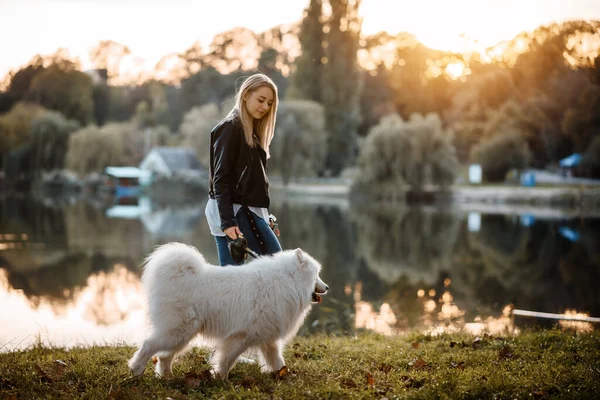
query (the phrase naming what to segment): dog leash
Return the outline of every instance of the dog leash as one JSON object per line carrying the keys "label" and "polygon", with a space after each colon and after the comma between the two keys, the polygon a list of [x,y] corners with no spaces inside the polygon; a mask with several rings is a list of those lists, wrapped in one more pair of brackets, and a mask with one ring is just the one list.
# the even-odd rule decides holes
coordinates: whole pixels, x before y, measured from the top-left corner
{"label": "dog leash", "polygon": [[247,259],[247,255],[250,254],[254,258],[259,258],[258,254],[249,248],[247,240],[244,236],[240,234],[235,240],[226,235],[230,252],[233,259],[237,264],[239,264]]}

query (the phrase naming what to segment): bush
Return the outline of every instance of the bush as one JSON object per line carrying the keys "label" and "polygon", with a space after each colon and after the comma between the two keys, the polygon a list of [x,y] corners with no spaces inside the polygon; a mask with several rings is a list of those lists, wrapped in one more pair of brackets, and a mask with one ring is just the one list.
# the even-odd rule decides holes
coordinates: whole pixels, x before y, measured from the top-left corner
{"label": "bush", "polygon": [[398,114],[391,114],[381,119],[379,124],[371,129],[361,148],[358,162],[359,170],[357,178],[357,185],[377,185],[393,190],[403,186],[418,190],[429,184],[445,187],[453,183],[457,172],[458,162],[455,149],[452,143],[452,133],[443,129],[441,119],[435,114],[430,114],[424,117],[418,114],[414,115],[406,122]]}
{"label": "bush", "polygon": [[326,131],[324,107],[319,103],[308,100],[288,100],[281,103],[278,110],[276,131],[270,148],[272,160],[271,170],[280,175],[285,183],[289,182],[292,178],[305,177],[315,177],[321,174],[324,167],[327,150],[327,141],[328,135]]}
{"label": "bush", "polygon": [[471,159],[476,163],[481,164],[484,180],[491,182],[499,182],[504,180],[508,171],[514,168],[518,169],[522,169],[527,167],[531,161],[531,152],[525,138],[518,132],[513,133],[501,134],[475,146],[471,152]]}
{"label": "bush", "polygon": [[193,148],[196,152],[199,162],[204,168],[208,169],[210,162],[210,154],[209,150],[210,142],[210,133],[213,128],[225,115],[215,103],[210,103],[193,108],[185,114],[180,128],[180,132],[183,137],[181,145]]}

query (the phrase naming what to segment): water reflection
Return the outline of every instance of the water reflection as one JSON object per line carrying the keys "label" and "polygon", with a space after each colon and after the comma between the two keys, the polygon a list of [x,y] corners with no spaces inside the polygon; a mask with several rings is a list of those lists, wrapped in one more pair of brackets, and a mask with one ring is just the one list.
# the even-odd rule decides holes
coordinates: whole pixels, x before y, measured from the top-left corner
{"label": "water reflection", "polygon": [[78,345],[136,343],[143,338],[146,326],[145,305],[137,276],[123,266],[117,265],[115,270],[107,273],[103,271],[89,276],[85,286],[69,294],[70,301],[65,303],[63,295],[58,297],[47,294],[40,297],[30,297],[22,290],[11,287],[6,271],[0,270],[0,301],[3,305],[2,326],[0,333],[0,343],[1,351],[10,351],[39,343],[47,345],[68,347]]}
{"label": "water reflection", "polygon": [[[572,310],[600,316],[600,248],[598,219],[575,219],[554,215],[539,217],[505,214],[481,214],[455,209],[432,209],[406,206],[338,207],[334,205],[279,201],[270,210],[278,216],[284,248],[301,247],[323,263],[323,279],[331,284],[331,290],[324,303],[314,309],[299,333],[305,335],[317,332],[352,333],[359,329],[367,329],[386,334],[397,334],[417,329],[434,333],[463,329],[473,332],[519,332],[508,304],[524,309],[559,313]],[[218,260],[213,239],[204,220],[204,202],[185,207],[158,207],[146,202],[140,213],[109,212],[102,206],[80,202],[57,205],[28,198],[0,200],[0,297],[6,306],[0,312],[0,347],[9,348],[41,340],[45,343],[74,345],[81,343],[126,341],[136,343],[144,325],[144,302],[140,294],[139,278],[141,260],[157,245],[174,240],[195,245],[212,264]],[[589,325],[561,323],[565,327],[593,328]],[[517,320],[521,326],[529,321]]]}

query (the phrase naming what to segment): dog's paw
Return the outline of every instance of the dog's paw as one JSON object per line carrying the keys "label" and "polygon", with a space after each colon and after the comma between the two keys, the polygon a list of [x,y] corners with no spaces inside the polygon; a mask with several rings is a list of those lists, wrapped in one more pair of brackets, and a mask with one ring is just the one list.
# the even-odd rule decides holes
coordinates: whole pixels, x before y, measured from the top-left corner
{"label": "dog's paw", "polygon": [[228,374],[226,373],[224,374],[219,372],[214,369],[212,369],[211,368],[210,373],[213,379],[217,379],[224,380],[228,378]]}
{"label": "dog's paw", "polygon": [[132,372],[134,376],[140,376],[144,373],[145,367],[145,365],[137,365],[133,359],[128,362],[129,369]]}

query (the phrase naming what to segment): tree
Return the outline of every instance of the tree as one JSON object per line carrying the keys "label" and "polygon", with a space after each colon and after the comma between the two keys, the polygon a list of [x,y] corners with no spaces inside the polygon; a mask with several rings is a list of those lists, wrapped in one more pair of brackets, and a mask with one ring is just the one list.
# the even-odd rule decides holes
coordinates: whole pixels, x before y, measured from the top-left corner
{"label": "tree", "polygon": [[33,120],[47,112],[44,108],[34,104],[23,102],[19,102],[7,113],[0,116],[0,153],[7,153],[30,141],[31,125]]}
{"label": "tree", "polygon": [[357,188],[375,188],[376,192],[394,194],[399,193],[401,188],[409,187],[417,192],[429,183],[443,188],[450,185],[454,182],[458,166],[458,162],[452,140],[452,132],[443,128],[441,118],[435,114],[429,114],[425,116],[418,114],[413,115],[408,121],[404,121],[398,114],[391,114],[386,116],[369,132],[360,151],[358,162],[359,171],[357,181]]}
{"label": "tree", "polygon": [[322,0],[311,0],[308,7],[304,12],[304,17],[301,24],[298,38],[301,46],[301,54],[295,61],[295,69],[291,79],[292,80],[291,97],[321,102],[322,92],[321,94],[322,71],[324,56],[323,42],[325,38],[323,30],[322,11]]}
{"label": "tree", "polygon": [[29,89],[34,78],[41,72],[45,70],[43,63],[43,59],[39,56],[32,59],[28,65],[9,75],[8,82],[8,86],[6,92],[2,94],[0,105],[0,114],[9,111],[13,105],[24,99]]}
{"label": "tree", "polygon": [[31,83],[27,94],[26,99],[30,101],[38,104],[48,109],[54,110],[59,112],[69,119],[74,119],[85,125],[92,120],[93,112],[93,88],[92,79],[86,74],[80,71],[73,69],[65,69],[57,64],[53,64],[35,76]]}
{"label": "tree", "polygon": [[531,152],[526,140],[521,133],[514,131],[508,131],[502,134],[497,134],[491,138],[479,144],[472,149],[471,157],[474,162],[481,165],[484,179],[490,182],[500,182],[504,180],[508,171],[514,168],[518,169],[522,169],[528,166],[531,160]]}
{"label": "tree", "polygon": [[123,58],[131,54],[130,50],[127,46],[111,40],[103,40],[90,50],[89,56],[92,62],[96,67],[98,69],[102,69],[107,71],[107,75],[109,82],[118,76],[120,68]]}
{"label": "tree", "polygon": [[326,169],[334,176],[338,176],[344,168],[354,163],[356,151],[356,144],[357,128],[361,121],[359,103],[360,94],[362,89],[359,66],[357,60],[361,22],[358,15],[360,0],[330,0],[331,16],[327,23],[327,36],[326,61],[323,66],[322,101],[325,107],[327,129],[331,134],[329,142],[329,152],[326,159]]}
{"label": "tree", "polygon": [[208,170],[210,165],[210,133],[212,129],[224,115],[215,103],[208,103],[201,106],[194,107],[184,115],[180,128],[180,132],[182,136],[182,145],[193,148],[196,152],[200,164]]}
{"label": "tree", "polygon": [[308,100],[286,100],[281,103],[278,109],[277,124],[275,135],[271,144],[272,171],[280,174],[285,184],[294,178],[301,177],[316,177],[323,168],[327,149],[327,137],[325,125],[325,116],[324,107],[319,103]]}
{"label": "tree", "polygon": [[71,133],[80,128],[80,124],[76,121],[67,119],[60,113],[53,111],[49,111],[40,116],[36,117],[32,122],[31,127],[31,170],[36,171],[62,169],[64,166],[66,155],[68,148],[68,140]]}

